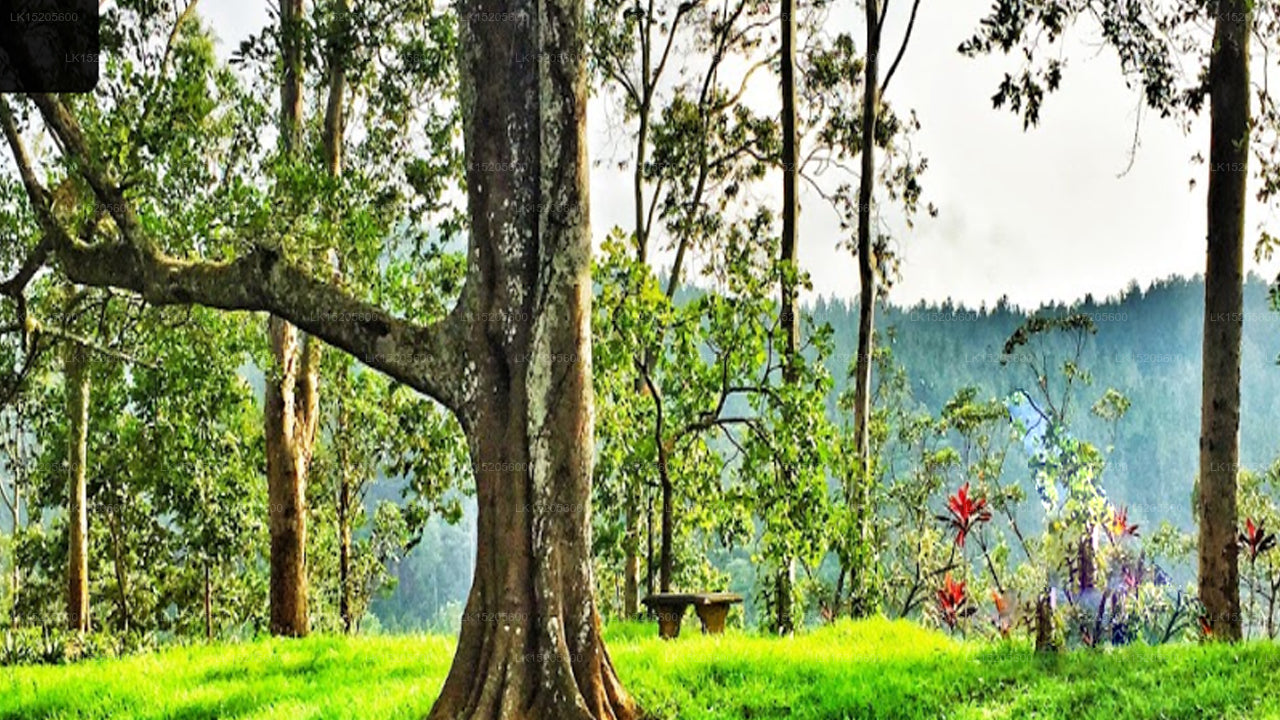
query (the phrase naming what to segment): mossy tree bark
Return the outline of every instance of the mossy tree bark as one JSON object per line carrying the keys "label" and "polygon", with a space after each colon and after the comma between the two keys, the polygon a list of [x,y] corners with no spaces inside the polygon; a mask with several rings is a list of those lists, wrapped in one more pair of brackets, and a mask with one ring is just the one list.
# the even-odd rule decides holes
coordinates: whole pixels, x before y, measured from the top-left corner
{"label": "mossy tree bark", "polygon": [[[306,557],[306,487],[317,422],[320,345],[274,314],[268,321],[267,331],[273,366],[267,375],[264,414],[264,438],[266,444],[270,542],[270,632],[275,635],[301,637],[309,634]],[[280,149],[287,158],[296,158],[301,149],[304,66],[302,56],[303,0],[285,0],[279,4],[283,69],[280,91]]]}

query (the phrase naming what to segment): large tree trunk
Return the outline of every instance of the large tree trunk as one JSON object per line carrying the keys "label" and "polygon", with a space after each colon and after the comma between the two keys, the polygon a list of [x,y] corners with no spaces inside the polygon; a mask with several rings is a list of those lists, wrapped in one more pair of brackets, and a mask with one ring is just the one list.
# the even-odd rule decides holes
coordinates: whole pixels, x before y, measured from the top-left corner
{"label": "large tree trunk", "polygon": [[595,602],[590,549],[590,487],[594,445],[590,329],[591,284],[585,135],[586,79],[581,0],[462,0],[459,15],[522,17],[525,22],[463,23],[461,35],[464,114],[471,235],[468,310],[474,321],[465,330],[469,377],[475,379],[460,410],[476,473],[478,542],[475,575],[452,668],[430,718],[575,719],[635,718],[634,706],[621,687],[604,646]]}
{"label": "large tree trunk", "polygon": [[1243,248],[1250,113],[1248,48],[1252,10],[1246,0],[1223,0],[1218,6],[1210,70],[1211,137],[1203,345],[1199,495],[1199,592],[1213,637],[1224,640],[1240,640],[1242,633],[1236,539],[1240,403],[1240,363],[1243,302]]}
{"label": "large tree trunk", "polygon": [[87,435],[90,393],[90,381],[86,350],[77,344],[69,342],[64,345],[64,377],[69,428],[67,468],[68,488],[68,523],[69,527],[67,619],[69,629],[84,632],[89,630],[88,541],[86,468],[87,460]]}
{"label": "large tree trunk", "polygon": [[318,342],[309,337],[302,339],[297,328],[272,315],[268,320],[269,336],[276,367],[267,382],[265,416],[270,532],[270,626],[272,634],[300,637],[309,633],[306,563],[306,482],[316,430],[317,400],[315,389],[318,382],[319,362]]}
{"label": "large tree trunk", "polygon": [[854,432],[858,465],[851,480],[846,499],[855,514],[855,544],[851,572],[852,613],[857,616],[866,612],[867,580],[869,558],[865,550],[869,542],[870,494],[872,480],[869,432],[872,345],[874,322],[874,305],[877,293],[875,249],[871,237],[872,205],[875,171],[875,135],[879,106],[878,60],[880,40],[879,0],[867,0],[865,4],[867,48],[864,69],[861,140],[861,162],[857,212],[857,248],[860,278],[858,347],[855,368]]}

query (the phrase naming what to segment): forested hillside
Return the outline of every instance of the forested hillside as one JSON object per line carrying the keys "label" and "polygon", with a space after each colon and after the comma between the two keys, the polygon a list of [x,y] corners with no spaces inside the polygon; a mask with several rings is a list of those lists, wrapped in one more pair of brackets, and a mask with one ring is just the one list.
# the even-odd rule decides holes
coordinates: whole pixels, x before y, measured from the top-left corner
{"label": "forested hillside", "polygon": [[[1033,312],[1062,315],[1074,310],[1092,316],[1098,328],[1082,355],[1082,365],[1093,373],[1092,385],[1080,390],[1079,434],[1102,444],[1111,444],[1110,430],[1087,409],[1108,387],[1124,393],[1132,403],[1114,435],[1114,451],[1105,469],[1104,486],[1113,502],[1128,509],[1133,523],[1152,528],[1167,520],[1183,532],[1193,533],[1192,498],[1197,456],[1199,404],[1199,373],[1203,288],[1201,279],[1174,277],[1140,288],[1135,285],[1104,300],[1085,299],[1074,306],[1056,305],[1028,310],[1003,303],[975,309],[949,304],[886,305],[879,316],[878,331],[893,338],[886,343],[910,380],[912,399],[920,411],[938,413],[960,388],[977,387],[980,397],[1005,398],[1034,382],[1025,367],[1001,363],[1003,346],[1013,331]],[[370,608],[386,628],[444,627],[459,613],[470,581],[473,513],[469,502],[460,528],[436,521],[396,569],[400,584],[386,597],[375,601]],[[1268,285],[1255,275],[1247,281],[1242,380],[1241,466],[1257,471],[1265,470],[1280,453],[1280,374],[1280,314],[1268,309]],[[848,388],[848,366],[856,352],[856,304],[823,298],[806,309],[814,325],[830,324],[834,350],[828,361],[835,387],[827,397],[831,420],[839,420],[838,397]],[[749,553],[719,549],[707,557],[735,589],[750,592],[756,577]],[[1005,478],[1031,490],[1025,455],[1013,451],[1005,463]],[[748,599],[747,621],[756,620],[757,607]],[[1027,512],[1029,525],[1038,526],[1037,513]],[[697,293],[681,293],[679,298],[686,302]],[[395,493],[385,490],[374,495],[393,497]],[[1065,352],[1065,340],[1058,339],[1058,350]],[[396,482],[380,481],[393,490]]]}
{"label": "forested hillside", "polygon": [[[1109,387],[1126,394],[1132,405],[1116,430],[1113,453],[1106,468],[1106,487],[1116,502],[1129,507],[1132,517],[1144,525],[1163,518],[1191,531],[1191,494],[1196,473],[1200,406],[1200,369],[1204,287],[1201,278],[1174,277],[1140,288],[1136,284],[1108,299],[1085,298],[1075,306],[1044,306],[1033,311],[1061,315],[1073,310],[1094,318],[1098,332],[1085,347],[1081,364],[1093,373],[1092,387],[1080,390],[1079,433],[1102,445],[1110,443],[1109,434],[1087,409]],[[1005,304],[974,309],[956,305],[920,303],[910,307],[889,304],[878,317],[878,331],[893,333],[888,345],[910,378],[913,399],[936,414],[960,387],[976,386],[980,396],[1007,397],[1017,388],[1030,388],[1035,381],[1026,368],[1001,364],[1003,345],[1030,311]],[[1254,470],[1264,470],[1280,453],[1280,325],[1280,314],[1269,309],[1267,282],[1251,275],[1245,285],[1244,336],[1241,367],[1241,466]],[[832,366],[837,392],[830,395],[829,408],[834,412],[835,399],[847,385],[845,367],[856,354],[857,305],[820,298],[811,311],[815,323],[829,323],[835,331]],[[1025,467],[1014,461],[1005,469],[1026,476]],[[1060,360],[1067,350],[1065,339],[1056,343]]]}

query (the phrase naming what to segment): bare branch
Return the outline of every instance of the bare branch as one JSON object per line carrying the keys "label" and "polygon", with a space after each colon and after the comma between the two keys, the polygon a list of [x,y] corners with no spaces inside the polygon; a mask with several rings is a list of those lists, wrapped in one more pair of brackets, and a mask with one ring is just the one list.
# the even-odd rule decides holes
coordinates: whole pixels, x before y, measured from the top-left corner
{"label": "bare branch", "polygon": [[[916,19],[918,10],[920,4],[920,0],[913,0],[913,4],[908,23],[902,43],[881,84],[880,95],[883,97],[891,80],[903,57],[910,40]],[[880,21],[883,22],[883,14]]]}

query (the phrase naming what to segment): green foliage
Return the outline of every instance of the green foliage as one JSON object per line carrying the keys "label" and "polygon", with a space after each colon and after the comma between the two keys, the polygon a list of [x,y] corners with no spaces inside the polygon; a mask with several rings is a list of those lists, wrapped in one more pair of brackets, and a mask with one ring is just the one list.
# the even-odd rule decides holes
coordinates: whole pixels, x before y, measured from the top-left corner
{"label": "green foliage", "polygon": [[130,633],[122,635],[107,632],[77,633],[57,628],[44,627],[40,628],[30,627],[0,631],[0,666],[39,665],[62,665],[91,660],[122,657],[156,649],[156,638],[148,634]]}
{"label": "green foliage", "polygon": [[1280,598],[1280,559],[1274,549],[1274,536],[1267,542],[1254,542],[1258,552],[1250,552],[1248,526],[1255,526],[1254,538],[1266,538],[1270,531],[1266,529],[1280,527],[1280,460],[1276,460],[1264,473],[1240,472],[1238,489],[1239,514],[1242,519],[1240,565],[1242,583],[1248,590],[1244,605],[1245,616],[1243,624],[1245,636],[1275,638],[1277,633],[1276,605]]}
{"label": "green foliage", "polygon": [[[101,31],[105,60],[102,82],[91,97],[70,97],[92,152],[116,169],[127,207],[164,251],[180,258],[226,259],[254,244],[273,245],[322,276],[338,272],[345,290],[421,321],[441,316],[456,299],[464,267],[460,252],[462,160],[457,98],[455,15],[446,8],[394,2],[359,3],[343,16],[321,2],[307,16],[302,39],[309,69],[323,65],[319,58],[341,57],[348,89],[343,174],[335,180],[320,159],[323,111],[304,111],[303,151],[288,159],[268,142],[278,84],[278,34],[274,24],[243,43],[229,65],[218,60],[213,37],[198,13],[179,15],[182,8],[166,0],[158,3],[121,2],[104,11]],[[24,304],[4,303],[3,320],[29,329],[0,336],[0,405],[30,446],[22,474],[27,526],[5,540],[5,619],[35,625],[59,625],[66,563],[65,430],[60,373],[49,351],[62,342],[83,342],[93,370],[88,460],[91,594],[93,626],[187,635],[245,635],[260,629],[266,608],[266,508],[258,378],[268,363],[260,316],[215,313],[204,309],[154,309],[114,293],[69,289],[52,273],[40,273],[33,281]],[[352,378],[338,386],[359,430],[327,435],[350,461],[347,476],[355,479],[355,580],[358,605],[394,581],[389,575],[437,512],[455,521],[461,512],[458,490],[469,463],[457,424],[437,407],[332,353],[325,381]],[[87,242],[112,242],[117,232],[114,222],[76,172],[55,162],[45,182],[54,190],[55,212]],[[318,627],[337,612],[331,527],[333,477],[322,473],[313,482],[312,564]],[[0,188],[0,214],[17,238],[0,253],[7,275],[23,261],[40,238],[19,185],[7,173]],[[389,474],[404,481],[392,510],[370,506],[371,522],[364,521],[365,491]],[[37,120],[22,97],[11,102],[24,130]],[[21,570],[15,608],[8,574],[15,563]],[[47,138],[28,132],[34,152],[50,151]]]}

